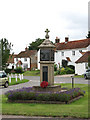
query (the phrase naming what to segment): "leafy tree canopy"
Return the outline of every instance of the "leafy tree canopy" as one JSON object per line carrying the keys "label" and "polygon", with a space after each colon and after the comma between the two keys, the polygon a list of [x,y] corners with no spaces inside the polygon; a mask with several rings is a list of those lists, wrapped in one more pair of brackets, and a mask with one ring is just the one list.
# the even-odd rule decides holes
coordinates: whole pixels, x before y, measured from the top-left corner
{"label": "leafy tree canopy", "polygon": [[88,67],[90,67],[90,54],[88,57]]}
{"label": "leafy tree canopy", "polygon": [[2,39],[0,41],[1,52],[0,50],[1,53],[1,57],[0,55],[1,58],[2,64],[2,69],[6,68],[6,64],[8,60],[10,53],[11,48],[12,50],[13,45],[11,43],[10,44],[6,38]]}
{"label": "leafy tree canopy", "polygon": [[29,50],[39,50],[38,46],[46,39],[42,39],[38,38],[38,39],[35,40],[37,41],[30,43],[29,48]]}

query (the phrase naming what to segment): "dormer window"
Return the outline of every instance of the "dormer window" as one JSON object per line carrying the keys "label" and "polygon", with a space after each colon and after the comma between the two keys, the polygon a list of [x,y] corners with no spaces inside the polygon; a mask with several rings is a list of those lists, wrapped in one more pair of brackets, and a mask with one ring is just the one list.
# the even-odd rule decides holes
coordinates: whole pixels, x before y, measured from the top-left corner
{"label": "dormer window", "polygon": [[18,58],[16,58],[16,61],[18,61]]}
{"label": "dormer window", "polygon": [[75,56],[75,51],[72,51],[72,55]]}

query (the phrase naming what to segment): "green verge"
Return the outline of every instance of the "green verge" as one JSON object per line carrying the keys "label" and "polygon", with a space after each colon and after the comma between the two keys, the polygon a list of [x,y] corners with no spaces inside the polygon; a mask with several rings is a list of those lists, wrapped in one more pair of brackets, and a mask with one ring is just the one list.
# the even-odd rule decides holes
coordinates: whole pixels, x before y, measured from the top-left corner
{"label": "green verge", "polygon": [[73,77],[78,78],[84,78],[84,75],[76,75]]}
{"label": "green verge", "polygon": [[[8,104],[7,99],[3,94],[2,101],[2,114],[11,115],[18,115],[33,116],[48,116],[57,117],[55,116],[62,117],[71,117],[84,118],[88,118],[88,85],[82,84],[75,84],[75,87],[79,87],[84,90],[86,91],[85,96],[78,100],[73,102],[70,104],[36,104],[32,103],[34,104],[28,103],[9,103]],[[71,84],[61,84],[62,87],[66,87],[71,88]]]}
{"label": "green verge", "polygon": [[37,70],[33,71],[27,71],[22,74],[25,76],[40,76],[40,70]]}
{"label": "green verge", "polygon": [[26,79],[21,80],[18,78],[16,83],[16,79],[14,78],[12,78],[11,81],[11,83],[9,83],[9,86],[19,84],[24,83],[30,81]]}

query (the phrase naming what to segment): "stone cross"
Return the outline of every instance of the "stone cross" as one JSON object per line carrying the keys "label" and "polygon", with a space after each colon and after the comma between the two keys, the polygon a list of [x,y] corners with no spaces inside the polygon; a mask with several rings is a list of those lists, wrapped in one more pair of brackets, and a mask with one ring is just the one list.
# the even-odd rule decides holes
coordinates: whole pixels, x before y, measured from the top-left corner
{"label": "stone cross", "polygon": [[48,39],[49,39],[49,35],[47,34],[50,32],[47,28],[45,31],[46,33],[45,38]]}

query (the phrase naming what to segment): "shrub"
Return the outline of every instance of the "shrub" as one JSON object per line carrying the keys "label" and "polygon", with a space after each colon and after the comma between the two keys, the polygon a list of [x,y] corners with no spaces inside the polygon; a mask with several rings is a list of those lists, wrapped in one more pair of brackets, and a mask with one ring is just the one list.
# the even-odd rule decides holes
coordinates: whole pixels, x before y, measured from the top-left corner
{"label": "shrub", "polygon": [[68,67],[65,68],[66,74],[74,74],[74,70]]}
{"label": "shrub", "polygon": [[43,101],[49,101],[50,99],[49,94],[47,93],[42,93],[38,94],[38,96],[36,98],[36,100]]}
{"label": "shrub", "polygon": [[60,73],[61,75],[66,74],[65,68],[61,68]]}
{"label": "shrub", "polygon": [[55,74],[56,75],[60,75],[60,69],[56,71]]}
{"label": "shrub", "polygon": [[11,73],[11,70],[13,69],[6,69],[5,72],[7,73]]}
{"label": "shrub", "polygon": [[74,70],[75,70],[75,66],[71,65],[66,66],[70,68]]}
{"label": "shrub", "polygon": [[15,70],[16,73],[23,73],[22,67],[17,67]]}
{"label": "shrub", "polygon": [[54,64],[54,71],[57,71],[57,64]]}
{"label": "shrub", "polygon": [[84,97],[85,91],[83,91],[79,88],[76,88],[72,89],[62,92],[55,92],[57,93],[49,92],[38,92],[32,91],[34,90],[30,87],[28,88],[24,88],[11,91],[9,91],[5,94],[8,98],[8,100],[13,100],[11,101],[18,100],[32,100],[47,101],[53,101],[66,102],[66,103],[70,100],[81,95],[83,95]]}

